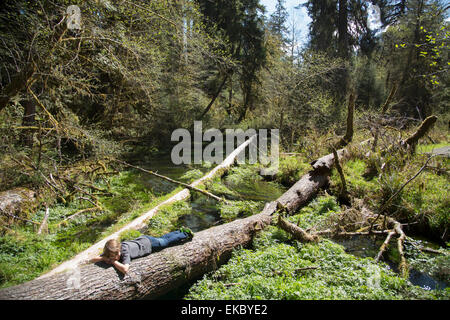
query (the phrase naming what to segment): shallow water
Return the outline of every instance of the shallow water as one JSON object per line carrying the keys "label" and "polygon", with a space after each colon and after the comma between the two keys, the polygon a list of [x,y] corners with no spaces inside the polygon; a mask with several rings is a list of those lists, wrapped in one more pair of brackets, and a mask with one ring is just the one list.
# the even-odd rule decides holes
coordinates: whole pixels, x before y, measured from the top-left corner
{"label": "shallow water", "polygon": [[[373,238],[356,236],[348,239],[336,239],[335,242],[344,246],[346,252],[359,257],[375,257],[378,253],[380,247],[385,239],[379,238]],[[427,290],[446,289],[450,284],[435,278],[428,274],[414,269],[409,269],[409,281],[414,285],[419,286]],[[398,272],[398,263],[390,259],[391,255],[388,252],[397,252],[396,248],[389,246],[387,251],[383,255],[384,261],[394,272]],[[421,239],[420,240],[423,245],[435,249],[439,246],[432,242]]]}
{"label": "shallow water", "polygon": [[[214,201],[209,201],[203,196],[196,195],[196,199],[189,202],[192,209],[191,213],[182,216],[178,218],[178,225],[187,227],[196,232],[206,229],[218,224],[222,223],[219,210]],[[220,180],[224,185],[235,193],[237,197],[227,197],[231,200],[243,200],[250,201],[267,202],[275,200],[284,192],[284,188],[271,182],[256,179],[249,184],[247,180],[240,183],[234,184],[227,183],[226,176]],[[147,159],[141,166],[146,169],[154,171],[173,179],[187,182],[180,179],[188,170],[199,169],[204,175],[214,168],[214,164],[209,167],[203,167],[200,165],[174,165],[171,160],[170,154],[167,154]],[[172,191],[178,186],[174,184],[153,176],[144,173],[145,180],[143,182],[147,188],[152,189],[154,193],[159,193],[164,194]]]}

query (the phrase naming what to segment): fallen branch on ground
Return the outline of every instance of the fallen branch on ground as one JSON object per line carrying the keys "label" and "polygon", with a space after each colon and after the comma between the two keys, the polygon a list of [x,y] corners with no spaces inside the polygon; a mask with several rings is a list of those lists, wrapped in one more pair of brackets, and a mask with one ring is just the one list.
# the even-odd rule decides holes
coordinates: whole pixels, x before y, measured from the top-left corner
{"label": "fallen branch on ground", "polygon": [[307,233],[306,231],[292,223],[289,222],[284,219],[279,214],[277,225],[282,229],[294,236],[294,239],[298,240],[302,242],[318,242],[319,238],[316,234],[312,233]]}
{"label": "fallen branch on ground", "polygon": [[193,186],[170,178],[149,170],[144,169],[140,167],[133,165],[130,164],[120,160],[114,160],[117,162],[121,164],[141,171],[157,177],[170,182],[184,187],[190,190],[201,193],[202,194],[219,202],[223,202],[229,204],[229,202],[223,198],[221,198],[205,190],[200,189]]}

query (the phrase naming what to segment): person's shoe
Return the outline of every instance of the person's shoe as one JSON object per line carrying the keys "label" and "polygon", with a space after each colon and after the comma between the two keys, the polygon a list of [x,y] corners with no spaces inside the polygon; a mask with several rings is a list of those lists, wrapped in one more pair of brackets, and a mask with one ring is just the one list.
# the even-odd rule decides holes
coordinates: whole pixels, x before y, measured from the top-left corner
{"label": "person's shoe", "polygon": [[190,241],[194,236],[194,232],[190,229],[186,227],[183,227],[179,228],[179,231],[185,233],[187,237],[185,240],[186,241]]}

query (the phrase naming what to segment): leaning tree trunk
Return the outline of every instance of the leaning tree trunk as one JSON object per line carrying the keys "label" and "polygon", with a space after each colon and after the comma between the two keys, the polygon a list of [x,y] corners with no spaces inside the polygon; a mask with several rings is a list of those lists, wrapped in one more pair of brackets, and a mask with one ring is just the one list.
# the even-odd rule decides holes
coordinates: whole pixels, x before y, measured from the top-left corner
{"label": "leaning tree trunk", "polygon": [[[285,193],[275,201],[268,203],[262,212],[253,216],[218,226],[196,233],[192,241],[183,245],[175,246],[139,259],[133,260],[128,274],[124,277],[112,267],[101,263],[81,266],[68,273],[57,273],[44,278],[39,278],[23,284],[1,290],[0,299],[121,299],[156,298],[185,283],[215,269],[230,258],[233,249],[250,244],[255,233],[271,223],[273,215],[280,207],[292,212],[304,205],[316,195],[318,191],[328,183],[334,161],[333,153],[312,162],[313,170],[305,175]],[[343,150],[338,150],[339,156],[344,159],[347,152]]]}

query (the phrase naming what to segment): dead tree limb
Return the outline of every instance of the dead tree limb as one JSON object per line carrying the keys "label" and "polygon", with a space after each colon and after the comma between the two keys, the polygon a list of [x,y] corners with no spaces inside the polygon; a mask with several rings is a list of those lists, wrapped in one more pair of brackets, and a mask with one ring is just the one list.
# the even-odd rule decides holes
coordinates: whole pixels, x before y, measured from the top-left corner
{"label": "dead tree limb", "polygon": [[345,134],[338,143],[337,146],[338,148],[346,146],[346,145],[352,141],[354,130],[354,111],[356,98],[356,94],[355,93],[351,93],[349,97],[348,107],[347,112],[347,117],[346,132]]}
{"label": "dead tree limb", "polygon": [[424,120],[416,131],[415,133],[405,140],[404,139],[401,143],[402,146],[408,148],[413,154],[415,151],[415,149],[419,140],[427,134],[431,129],[434,125],[437,120],[437,117],[433,115],[428,117]]}
{"label": "dead tree limb", "polygon": [[380,249],[376,257],[375,256],[375,261],[378,262],[387,248],[388,245],[392,237],[392,236],[396,234],[396,231],[394,230],[390,230],[385,240],[380,248]]}
{"label": "dead tree limb", "polygon": [[222,82],[219,86],[219,87],[214,95],[212,99],[201,115],[200,118],[201,120],[211,108],[217,98],[222,90],[225,84],[227,79],[228,79],[228,75],[225,75]]}
{"label": "dead tree limb", "polygon": [[406,236],[401,227],[401,225],[399,222],[395,221],[394,223],[395,227],[394,228],[399,237],[397,239],[397,247],[400,257],[399,269],[402,276],[403,277],[407,277],[408,273],[408,267],[404,253],[403,249],[404,243]]}
{"label": "dead tree limb", "polygon": [[307,232],[298,226],[285,220],[279,214],[277,224],[280,228],[294,236],[294,239],[298,240],[302,242],[318,242],[319,238],[316,234]]}
{"label": "dead tree limb", "polygon": [[152,171],[144,169],[140,167],[133,165],[130,164],[120,160],[114,160],[117,162],[126,166],[134,168],[141,171],[157,177],[170,182],[184,187],[188,189],[193,191],[198,192],[219,202],[230,203],[224,199],[217,196],[205,190],[200,189],[191,185],[178,181]]}
{"label": "dead tree limb", "polygon": [[342,186],[340,192],[340,197],[346,201],[350,201],[348,195],[345,177],[342,167],[340,164],[339,157],[335,148],[334,147],[332,148],[335,161],[335,166],[339,174],[341,180]]}

